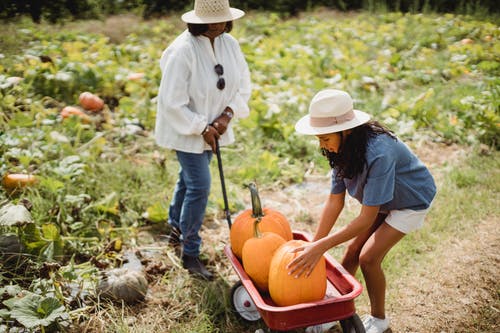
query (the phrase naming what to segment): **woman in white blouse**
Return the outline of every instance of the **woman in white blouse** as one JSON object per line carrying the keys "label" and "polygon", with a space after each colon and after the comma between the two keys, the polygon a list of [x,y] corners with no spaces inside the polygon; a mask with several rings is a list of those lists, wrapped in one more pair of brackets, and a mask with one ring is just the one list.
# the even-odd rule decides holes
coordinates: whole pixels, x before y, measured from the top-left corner
{"label": "woman in white blouse", "polygon": [[199,233],[205,214],[211,183],[209,164],[216,149],[216,141],[222,146],[234,143],[234,135],[231,123],[233,119],[247,117],[249,113],[248,101],[251,93],[251,84],[248,66],[237,40],[229,34],[233,26],[232,21],[243,16],[244,12],[229,6],[228,0],[196,0],[192,11],[185,13],[182,18],[189,28],[182,33],[164,50],[160,62],[162,77],[159,89],[155,134],[157,144],[163,147],[175,150],[180,165],[179,176],[170,206],[168,222],[171,227],[170,242],[173,246],[182,245],[182,254],[183,266],[192,274],[211,280],[212,275],[199,259],[201,240]]}

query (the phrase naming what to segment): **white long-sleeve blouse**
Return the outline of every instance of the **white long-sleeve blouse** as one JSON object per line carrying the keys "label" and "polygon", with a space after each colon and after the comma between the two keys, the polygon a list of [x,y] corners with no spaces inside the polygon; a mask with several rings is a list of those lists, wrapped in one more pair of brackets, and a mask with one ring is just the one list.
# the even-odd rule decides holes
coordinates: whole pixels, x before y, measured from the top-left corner
{"label": "white long-sleeve blouse", "polygon": [[[205,127],[221,114],[228,105],[234,112],[234,119],[247,117],[249,113],[248,101],[251,93],[251,84],[248,66],[237,40],[228,33],[224,33],[215,38],[213,49],[208,37],[202,36],[194,36],[186,29],[164,50],[160,62],[162,77],[159,88],[155,132],[155,138],[158,145],[175,150],[194,153],[200,153],[211,148],[205,142],[201,134]],[[229,125],[227,131],[219,138],[219,144],[223,146],[235,142],[233,127]],[[216,85],[219,78],[214,68],[216,64],[222,64],[224,71],[225,88],[220,91]]]}

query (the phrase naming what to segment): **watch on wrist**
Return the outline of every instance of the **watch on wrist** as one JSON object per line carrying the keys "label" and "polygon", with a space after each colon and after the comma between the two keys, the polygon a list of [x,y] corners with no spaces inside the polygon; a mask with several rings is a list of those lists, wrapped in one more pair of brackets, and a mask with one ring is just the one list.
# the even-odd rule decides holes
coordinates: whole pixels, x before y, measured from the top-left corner
{"label": "watch on wrist", "polygon": [[231,119],[233,118],[234,114],[232,112],[228,111],[224,111],[223,114],[224,114],[230,118]]}

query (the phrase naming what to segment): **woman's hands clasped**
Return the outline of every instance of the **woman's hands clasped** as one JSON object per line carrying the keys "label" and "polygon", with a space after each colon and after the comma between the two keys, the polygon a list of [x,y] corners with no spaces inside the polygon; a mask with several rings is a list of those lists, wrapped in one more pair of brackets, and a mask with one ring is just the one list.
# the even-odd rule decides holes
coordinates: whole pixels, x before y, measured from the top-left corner
{"label": "woman's hands clasped", "polygon": [[219,135],[221,135],[225,133],[227,129],[228,125],[229,122],[222,116],[218,116],[220,117],[216,118],[212,124],[212,125],[217,131]]}
{"label": "woman's hands clasped", "polygon": [[219,137],[225,133],[231,120],[233,112],[228,106],[222,114],[217,117],[211,124],[207,126],[206,130],[203,131],[203,137],[206,143],[211,147],[213,152],[216,153],[216,142],[219,138]]}
{"label": "woman's hands clasped", "polygon": [[216,153],[217,141],[219,139],[220,135],[216,128],[212,125],[208,125],[206,129],[203,133],[203,138],[205,142],[209,145],[214,153]]}
{"label": "woman's hands clasped", "polygon": [[227,107],[221,115],[220,115],[212,122],[212,126],[216,129],[219,134],[219,135],[223,135],[226,131],[232,118],[233,111],[228,107]]}

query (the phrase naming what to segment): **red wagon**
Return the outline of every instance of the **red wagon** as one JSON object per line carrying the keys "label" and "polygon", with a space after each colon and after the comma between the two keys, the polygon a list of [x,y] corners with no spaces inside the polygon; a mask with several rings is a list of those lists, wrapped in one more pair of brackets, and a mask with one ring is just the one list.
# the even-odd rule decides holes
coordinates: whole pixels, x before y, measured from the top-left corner
{"label": "red wagon", "polygon": [[[355,312],[354,298],[362,293],[362,285],[351,275],[330,255],[325,254],[327,273],[327,287],[326,296],[320,301],[305,303],[289,306],[277,306],[271,299],[268,293],[260,293],[244,270],[241,261],[234,255],[229,244],[225,246],[224,251],[240,279],[232,288],[231,295],[232,305],[241,317],[248,321],[254,321],[262,319],[271,330],[283,331],[307,327],[335,321],[340,321],[343,332],[350,333],[354,332],[359,333],[365,333],[363,325],[359,317]],[[309,241],[311,237],[304,233],[294,231],[294,239]]]}

